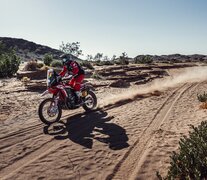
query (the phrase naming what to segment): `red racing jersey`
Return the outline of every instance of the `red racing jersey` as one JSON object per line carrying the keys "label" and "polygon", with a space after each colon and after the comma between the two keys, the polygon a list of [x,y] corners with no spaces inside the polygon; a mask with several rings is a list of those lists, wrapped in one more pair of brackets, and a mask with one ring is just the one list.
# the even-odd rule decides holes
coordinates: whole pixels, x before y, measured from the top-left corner
{"label": "red racing jersey", "polygon": [[59,74],[61,77],[65,76],[66,72],[69,71],[67,72],[72,72],[73,76],[78,75],[84,74],[84,71],[79,64],[75,61],[72,61],[70,62],[65,65],[64,65],[62,70]]}

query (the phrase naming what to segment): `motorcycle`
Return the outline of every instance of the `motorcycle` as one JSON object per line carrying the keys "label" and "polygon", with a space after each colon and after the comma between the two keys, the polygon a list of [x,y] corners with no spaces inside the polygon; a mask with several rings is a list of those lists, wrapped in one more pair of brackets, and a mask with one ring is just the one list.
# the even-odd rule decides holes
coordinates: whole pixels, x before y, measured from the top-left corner
{"label": "motorcycle", "polygon": [[94,88],[89,84],[85,83],[81,85],[81,89],[80,102],[78,103],[77,104],[75,92],[72,87],[66,84],[65,80],[68,80],[72,78],[70,75],[70,77],[66,79],[62,79],[53,69],[49,69],[47,72],[47,90],[41,95],[44,96],[47,94],[52,94],[52,97],[44,99],[40,104],[38,110],[38,114],[41,121],[46,124],[49,125],[55,122],[59,121],[62,115],[62,110],[67,110],[76,109],[82,106],[85,111],[90,111],[95,109],[97,105],[97,98],[94,92]]}

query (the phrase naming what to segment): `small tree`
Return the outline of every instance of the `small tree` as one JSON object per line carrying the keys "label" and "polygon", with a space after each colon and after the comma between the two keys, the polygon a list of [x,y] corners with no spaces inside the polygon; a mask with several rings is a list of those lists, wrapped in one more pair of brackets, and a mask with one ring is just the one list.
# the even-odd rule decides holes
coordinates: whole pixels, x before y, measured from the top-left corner
{"label": "small tree", "polygon": [[109,61],[109,59],[107,55],[103,57],[104,62],[105,61]]}
{"label": "small tree", "polygon": [[119,57],[119,64],[124,65],[128,65],[129,64],[128,57],[126,52],[122,53],[122,56]]}
{"label": "small tree", "polygon": [[80,57],[78,56],[83,55],[82,52],[82,50],[80,48],[80,42],[76,42],[68,43],[65,44],[63,41],[59,48],[61,52],[62,51],[63,53],[70,54],[71,54],[77,57]]}
{"label": "small tree", "polygon": [[94,56],[94,60],[97,61],[101,61],[102,57],[103,57],[103,53],[98,53]]}
{"label": "small tree", "polygon": [[53,60],[53,58],[51,54],[45,54],[44,58],[43,59],[45,65],[50,66],[50,65]]}
{"label": "small tree", "polygon": [[91,55],[87,55],[86,59],[88,60],[86,61],[92,61],[93,60],[93,56]]}
{"label": "small tree", "polygon": [[116,58],[116,55],[113,55],[111,59],[113,62]]}
{"label": "small tree", "polygon": [[15,52],[13,50],[9,49],[6,48],[3,43],[0,42],[0,77],[9,77],[15,74],[18,70],[20,63],[20,58],[16,56]]}

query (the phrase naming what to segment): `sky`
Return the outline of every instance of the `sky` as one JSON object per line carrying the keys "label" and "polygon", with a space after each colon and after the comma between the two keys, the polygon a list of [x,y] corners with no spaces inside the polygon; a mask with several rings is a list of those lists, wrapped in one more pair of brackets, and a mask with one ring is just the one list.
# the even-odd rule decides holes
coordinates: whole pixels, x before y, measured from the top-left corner
{"label": "sky", "polygon": [[125,51],[131,58],[141,54],[149,54],[156,55],[180,53],[181,54],[207,54],[207,0],[0,0],[0,37],[5,37],[22,38],[40,44],[49,46],[58,50],[61,43],[80,42],[80,47],[83,51],[84,57],[88,54],[94,55],[99,52],[110,57],[114,55],[118,56]]}

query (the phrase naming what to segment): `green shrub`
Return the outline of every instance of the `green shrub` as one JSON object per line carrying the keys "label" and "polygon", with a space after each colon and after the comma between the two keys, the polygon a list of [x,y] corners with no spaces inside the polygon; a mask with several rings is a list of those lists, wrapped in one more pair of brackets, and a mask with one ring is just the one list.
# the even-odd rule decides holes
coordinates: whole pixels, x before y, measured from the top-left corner
{"label": "green shrub", "polygon": [[114,65],[114,62],[110,61],[101,61],[101,65]]}
{"label": "green shrub", "polygon": [[25,71],[36,71],[37,69],[37,61],[32,60],[28,62],[27,63],[23,69]]}
{"label": "green shrub", "polygon": [[63,65],[61,61],[57,60],[53,60],[50,65],[53,67],[62,67]]}
{"label": "green shrub", "polygon": [[94,69],[94,68],[90,62],[86,60],[85,60],[81,62],[80,65],[89,69]]}
{"label": "green shrub", "polygon": [[204,93],[199,95],[198,93],[197,96],[197,97],[200,102],[206,102],[207,100],[207,95],[204,91]]}
{"label": "green shrub", "polygon": [[129,64],[129,60],[126,58],[120,58],[114,62],[116,63],[114,64],[121,65],[128,65]]}
{"label": "green shrub", "polygon": [[152,57],[151,57],[147,55],[145,56],[138,57],[134,59],[134,63],[139,64],[151,64],[153,61]]}
{"label": "green shrub", "polygon": [[16,73],[18,71],[20,63],[20,58],[19,58],[15,55],[14,51],[9,51],[11,52],[4,52],[1,54],[0,55],[0,77],[10,77]]}
{"label": "green shrub", "polygon": [[179,151],[177,154],[175,151],[171,157],[171,165],[168,172],[167,176],[163,178],[157,171],[157,177],[160,179],[206,179],[207,177],[207,121],[201,123],[198,127],[191,126],[192,130],[194,131],[190,132],[189,137],[184,136],[184,137],[180,139],[179,146]]}
{"label": "green shrub", "polygon": [[120,64],[123,65],[128,65],[129,64],[129,60],[125,58],[121,58],[120,60]]}
{"label": "green shrub", "polygon": [[53,60],[53,58],[51,54],[45,54],[44,58],[43,59],[45,65],[50,66],[50,65]]}

